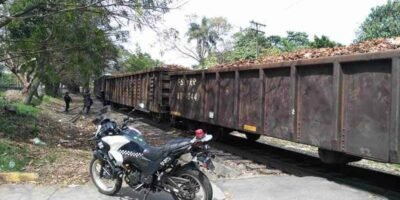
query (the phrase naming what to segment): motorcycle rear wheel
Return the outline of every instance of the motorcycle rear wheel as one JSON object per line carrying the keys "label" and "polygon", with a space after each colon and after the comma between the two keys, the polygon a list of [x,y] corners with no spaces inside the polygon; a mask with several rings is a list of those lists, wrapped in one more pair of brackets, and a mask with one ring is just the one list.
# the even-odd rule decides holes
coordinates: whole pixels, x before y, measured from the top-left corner
{"label": "motorcycle rear wheel", "polygon": [[[100,170],[103,165],[102,166],[102,161],[96,158],[93,158],[90,164],[90,169],[89,169],[92,182],[94,183],[100,193],[107,195],[113,195],[117,193],[121,188],[122,184],[122,180],[121,178],[111,179],[107,179],[103,177],[100,177]],[[111,186],[107,186],[106,182],[111,182],[109,185]]]}
{"label": "motorcycle rear wheel", "polygon": [[[195,197],[189,199],[192,200],[212,200],[213,196],[213,192],[211,184],[207,176],[205,175],[200,171],[196,169],[191,169],[187,168],[182,170],[181,170],[176,173],[175,176],[183,178],[188,179],[193,186],[197,188],[196,189]],[[178,199],[181,200],[189,200],[188,198],[185,198],[179,195],[177,195]]]}

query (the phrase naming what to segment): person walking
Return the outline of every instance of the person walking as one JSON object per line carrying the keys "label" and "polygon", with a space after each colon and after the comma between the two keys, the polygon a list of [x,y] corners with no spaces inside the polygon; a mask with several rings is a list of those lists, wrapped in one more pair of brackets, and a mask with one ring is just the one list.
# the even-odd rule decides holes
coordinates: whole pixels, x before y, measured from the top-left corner
{"label": "person walking", "polygon": [[66,92],[64,96],[65,108],[65,112],[69,112],[69,107],[71,106],[69,106],[72,101],[72,99],[69,95],[69,92]]}
{"label": "person walking", "polygon": [[91,106],[92,106],[93,102],[92,98],[90,97],[90,93],[86,93],[88,94],[85,94],[84,99],[84,112],[85,110],[86,114],[89,114]]}

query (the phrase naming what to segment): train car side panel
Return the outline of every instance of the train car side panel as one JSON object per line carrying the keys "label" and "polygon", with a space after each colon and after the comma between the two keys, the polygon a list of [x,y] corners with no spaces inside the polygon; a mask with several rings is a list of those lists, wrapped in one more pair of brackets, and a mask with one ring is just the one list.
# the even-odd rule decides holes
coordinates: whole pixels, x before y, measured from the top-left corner
{"label": "train car side panel", "polygon": [[264,70],[265,75],[264,82],[265,86],[264,93],[265,97],[264,104],[264,134],[273,137],[289,140],[293,139],[289,129],[290,106],[290,67],[285,68],[269,69]]}
{"label": "train car side panel", "polygon": [[171,88],[170,99],[169,104],[171,112],[171,115],[180,117],[185,110],[184,111],[185,105],[185,95],[184,97],[186,85],[185,82],[185,76],[181,76],[177,75],[178,76],[171,76],[170,85],[171,83]]}
{"label": "train car side panel", "polygon": [[203,111],[202,112],[203,102],[203,94],[202,85],[203,87],[202,79],[202,75],[200,74],[195,74],[197,75],[193,75],[187,76],[186,87],[185,99],[186,99],[184,114],[183,116],[190,119],[197,119],[201,121],[202,121]]}
{"label": "train car side panel", "polygon": [[327,65],[305,66],[297,67],[297,75],[298,79],[297,88],[298,90],[297,105],[297,140],[302,143],[318,146],[322,148],[329,149],[333,149],[332,142],[335,136],[334,104],[333,91],[333,65],[329,64]]}
{"label": "train car side panel", "polygon": [[260,81],[259,70],[253,70],[249,71],[240,71],[239,74],[239,120],[238,124],[241,130],[248,132],[255,133],[257,132],[262,133],[261,126],[261,117],[262,109],[261,111],[262,94],[260,93],[260,89],[263,83]]}
{"label": "train car side panel", "polygon": [[217,84],[216,73],[207,73],[205,74],[204,83],[204,107],[203,111],[204,111],[203,119],[207,122],[213,124],[217,123],[216,122],[217,106],[218,99],[217,101]]}
{"label": "train car side panel", "polygon": [[235,119],[236,117],[234,111],[235,110],[234,105],[234,99],[237,97],[235,91],[235,73],[233,72],[223,72],[225,73],[220,73],[220,75],[218,85],[219,88],[218,105],[217,120],[219,125],[227,127],[239,127],[235,123]]}
{"label": "train car side panel", "polygon": [[391,60],[377,60],[375,61],[346,63],[342,63],[342,68],[344,75],[343,83],[344,107],[344,116],[342,134],[343,147],[345,151],[355,155],[382,160],[387,162],[389,158],[389,139],[390,127],[391,97],[392,93],[391,88]]}

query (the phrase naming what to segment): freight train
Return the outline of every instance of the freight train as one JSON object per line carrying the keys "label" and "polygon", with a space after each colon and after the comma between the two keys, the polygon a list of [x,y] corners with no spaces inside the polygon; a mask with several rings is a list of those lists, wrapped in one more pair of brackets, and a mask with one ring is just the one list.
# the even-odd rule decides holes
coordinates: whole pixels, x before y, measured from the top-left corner
{"label": "freight train", "polygon": [[95,83],[103,86],[96,86],[96,93],[104,92],[106,102],[113,105],[133,107],[143,107],[157,120],[168,119],[173,124],[180,121],[195,127],[202,127],[219,137],[234,131],[244,132],[249,140],[256,140],[262,135],[318,147],[320,159],[327,164],[343,164],[364,158],[389,163],[400,163],[400,50],[393,51],[321,58],[229,68],[215,68],[203,70],[170,70],[163,68],[158,68],[148,71],[109,77],[103,77]]}

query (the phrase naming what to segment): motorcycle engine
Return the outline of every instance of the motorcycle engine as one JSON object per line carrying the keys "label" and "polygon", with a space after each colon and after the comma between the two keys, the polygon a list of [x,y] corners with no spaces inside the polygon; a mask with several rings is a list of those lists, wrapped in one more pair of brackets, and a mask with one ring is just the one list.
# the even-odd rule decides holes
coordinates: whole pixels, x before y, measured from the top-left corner
{"label": "motorcycle engine", "polygon": [[140,179],[141,173],[139,171],[133,170],[135,171],[130,171],[125,177],[125,181],[127,182],[130,187],[135,187],[140,183]]}

